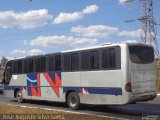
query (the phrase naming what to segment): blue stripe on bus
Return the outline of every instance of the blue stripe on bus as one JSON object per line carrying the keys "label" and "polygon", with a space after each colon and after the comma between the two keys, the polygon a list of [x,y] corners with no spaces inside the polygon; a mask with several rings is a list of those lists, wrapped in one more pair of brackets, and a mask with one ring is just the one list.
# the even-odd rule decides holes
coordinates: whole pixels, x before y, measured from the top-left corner
{"label": "blue stripe on bus", "polygon": [[[81,93],[83,88],[86,89],[89,93],[90,94],[101,94],[116,95],[122,95],[122,89],[120,88],[102,88],[88,87],[63,87],[63,92],[65,93],[70,90],[74,90],[79,93]],[[15,90],[17,88],[21,89],[22,91],[24,87],[26,90],[26,86],[4,86],[4,90]],[[49,85],[48,87],[50,87]]]}
{"label": "blue stripe on bus", "polygon": [[83,88],[87,90],[89,94],[101,94],[116,95],[122,95],[122,89],[120,88],[96,88],[92,87],[94,88],[90,87],[63,87],[63,89],[64,93],[65,93],[70,90],[74,90],[79,93],[81,93]]}

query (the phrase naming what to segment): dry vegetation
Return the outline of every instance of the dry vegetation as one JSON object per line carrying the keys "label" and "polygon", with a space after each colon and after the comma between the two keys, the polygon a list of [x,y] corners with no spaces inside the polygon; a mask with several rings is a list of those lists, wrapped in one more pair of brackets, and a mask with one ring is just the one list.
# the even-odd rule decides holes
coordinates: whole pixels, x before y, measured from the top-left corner
{"label": "dry vegetation", "polygon": [[157,62],[157,89],[160,93],[160,60],[158,61]]}
{"label": "dry vegetation", "polygon": [[[36,116],[36,119],[31,119],[34,120],[38,120],[40,117],[41,119],[42,120],[45,118],[45,120],[49,120],[47,118],[48,116],[50,120],[51,120],[51,115],[54,120],[55,120],[59,119],[57,120],[115,120],[117,119],[106,118],[94,116],[86,115],[74,114],[72,113],[60,112],[52,110],[47,110],[35,108],[25,108],[18,106],[20,107],[16,106],[12,106],[3,104],[0,104],[0,119],[3,119],[1,118],[5,116],[3,115],[11,115],[10,117],[14,116],[14,120],[16,120],[15,118],[16,114],[18,116],[17,119],[19,119],[21,115],[27,116],[28,115]],[[28,120],[30,119],[26,119],[24,120]]]}
{"label": "dry vegetation", "polygon": [[1,81],[4,77],[4,70],[1,70],[0,68],[0,79]]}

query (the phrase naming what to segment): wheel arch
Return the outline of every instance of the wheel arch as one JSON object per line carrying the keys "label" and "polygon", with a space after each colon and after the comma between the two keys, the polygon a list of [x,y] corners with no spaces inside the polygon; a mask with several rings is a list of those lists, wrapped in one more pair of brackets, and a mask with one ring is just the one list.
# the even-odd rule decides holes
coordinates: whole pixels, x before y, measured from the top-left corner
{"label": "wheel arch", "polygon": [[66,93],[65,98],[66,103],[67,102],[67,98],[70,93],[73,92],[77,92],[75,93],[79,94],[76,90],[72,89],[70,91],[69,89]]}
{"label": "wheel arch", "polygon": [[22,90],[20,88],[16,88],[14,91],[14,98],[16,98],[16,95],[17,91]]}

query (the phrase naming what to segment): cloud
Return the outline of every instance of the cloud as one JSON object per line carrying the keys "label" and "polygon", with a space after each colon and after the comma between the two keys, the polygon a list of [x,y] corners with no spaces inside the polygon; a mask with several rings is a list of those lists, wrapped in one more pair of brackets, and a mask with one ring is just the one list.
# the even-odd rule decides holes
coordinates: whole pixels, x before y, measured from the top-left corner
{"label": "cloud", "polygon": [[121,4],[121,5],[126,3],[134,1],[135,0],[118,0],[119,4]]}
{"label": "cloud", "polygon": [[80,12],[76,12],[72,13],[61,13],[58,15],[59,16],[55,18],[53,22],[53,24],[58,24],[72,22],[83,18],[84,14]]}
{"label": "cloud", "polygon": [[0,54],[2,54],[6,52],[4,50],[0,50]]}
{"label": "cloud", "polygon": [[143,30],[139,29],[138,30],[132,31],[122,31],[118,33],[119,36],[123,36],[132,37],[140,37],[141,31]]}
{"label": "cloud", "polygon": [[[40,36],[35,39],[31,40],[32,41],[27,41],[27,44],[30,44],[32,46],[47,47],[71,47],[84,46],[88,46],[93,45],[97,43],[97,39],[83,38],[75,38],[71,36],[60,36],[54,35],[56,36]],[[25,41],[24,43],[26,43]]]}
{"label": "cloud", "polygon": [[70,13],[62,12],[53,20],[53,24],[60,24],[64,23],[73,22],[75,21],[83,18],[85,14],[90,14],[96,12],[98,12],[96,11],[100,8],[96,5],[92,5],[88,6],[80,12],[76,12]]}
{"label": "cloud", "polygon": [[13,28],[15,27],[23,29],[30,29],[38,27],[42,27],[42,26],[46,25],[48,20],[52,19],[52,15],[49,15],[47,10],[45,9],[41,9],[39,10],[31,10],[27,12],[23,12],[17,13],[13,11],[8,11],[0,12],[0,28]]}
{"label": "cloud", "polygon": [[138,41],[136,40],[127,40],[123,41],[120,42],[124,43],[138,43]]}
{"label": "cloud", "polygon": [[30,50],[26,51],[28,50],[14,50],[10,52],[11,54],[21,56],[26,56],[39,55],[44,53],[40,50],[38,49],[34,49]]}
{"label": "cloud", "polygon": [[84,10],[83,8],[83,12],[84,14],[88,14],[92,13],[97,12],[97,10],[100,8],[96,5],[89,5],[91,6],[87,6]]}
{"label": "cloud", "polygon": [[84,37],[107,37],[107,36],[117,32],[119,31],[119,29],[115,27],[111,27],[103,25],[96,25],[85,27],[80,25],[76,27],[72,27],[70,31],[73,33],[77,34]]}

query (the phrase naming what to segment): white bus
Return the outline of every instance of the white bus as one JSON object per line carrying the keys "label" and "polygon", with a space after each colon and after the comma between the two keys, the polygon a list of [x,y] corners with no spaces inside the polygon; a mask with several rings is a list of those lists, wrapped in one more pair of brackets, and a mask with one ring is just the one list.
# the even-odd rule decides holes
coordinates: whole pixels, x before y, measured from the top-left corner
{"label": "white bus", "polygon": [[4,83],[4,93],[7,97],[11,97],[16,98],[18,102],[22,102],[26,99],[42,100],[51,101],[67,102],[69,108],[75,110],[79,108],[80,104],[108,105],[121,105],[130,103],[134,103],[142,101],[153,100],[157,96],[156,89],[156,65],[154,59],[154,51],[152,46],[136,43],[121,43],[119,44],[102,45],[83,49],[72,50],[70,51],[63,51],[63,52],[23,58],[11,60],[6,63],[6,68]]}

